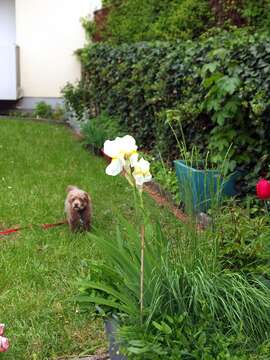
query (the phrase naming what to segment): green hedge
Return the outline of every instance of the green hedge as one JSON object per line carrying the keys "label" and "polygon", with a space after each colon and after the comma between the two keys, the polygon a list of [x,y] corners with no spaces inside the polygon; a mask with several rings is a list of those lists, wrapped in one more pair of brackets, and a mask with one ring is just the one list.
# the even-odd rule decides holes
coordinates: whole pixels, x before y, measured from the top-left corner
{"label": "green hedge", "polygon": [[269,134],[270,128],[269,116],[270,110],[270,39],[259,35],[248,36],[242,29],[234,33],[222,32],[203,41],[175,43],[140,43],[115,47],[104,44],[90,45],[79,52],[84,68],[83,94],[87,93],[85,106],[98,112],[105,110],[110,114],[117,116],[136,138],[140,145],[146,148],[159,150],[165,158],[171,160],[178,156],[176,142],[168,123],[169,121],[174,128],[181,139],[180,122],[184,132],[188,148],[196,145],[203,157],[209,150],[211,154],[211,161],[217,163],[223,160],[230,146],[230,168],[232,172],[236,167],[245,171],[248,187],[253,188],[259,175],[267,175],[270,150]]}

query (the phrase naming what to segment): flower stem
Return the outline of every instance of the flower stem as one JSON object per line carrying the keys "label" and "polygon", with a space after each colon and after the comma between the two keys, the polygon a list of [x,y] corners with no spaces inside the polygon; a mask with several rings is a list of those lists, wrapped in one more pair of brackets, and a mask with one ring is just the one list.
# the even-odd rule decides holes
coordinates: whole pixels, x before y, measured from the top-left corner
{"label": "flower stem", "polygon": [[145,227],[143,223],[141,226],[141,261],[140,280],[140,307],[141,323],[142,325],[143,319],[143,313],[144,305],[143,301],[144,293],[144,255],[145,237]]}
{"label": "flower stem", "polygon": [[265,200],[267,201],[264,201],[265,208],[267,216],[269,216],[269,201]]}

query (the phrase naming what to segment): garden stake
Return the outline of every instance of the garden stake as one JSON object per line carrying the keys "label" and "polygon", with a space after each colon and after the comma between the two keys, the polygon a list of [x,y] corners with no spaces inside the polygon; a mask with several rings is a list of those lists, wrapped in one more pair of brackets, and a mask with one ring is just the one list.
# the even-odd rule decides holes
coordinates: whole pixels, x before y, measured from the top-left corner
{"label": "garden stake", "polygon": [[141,271],[140,278],[141,276],[140,283],[140,305],[141,325],[143,321],[143,305],[144,285],[144,253],[145,235],[145,229],[144,225],[141,225]]}

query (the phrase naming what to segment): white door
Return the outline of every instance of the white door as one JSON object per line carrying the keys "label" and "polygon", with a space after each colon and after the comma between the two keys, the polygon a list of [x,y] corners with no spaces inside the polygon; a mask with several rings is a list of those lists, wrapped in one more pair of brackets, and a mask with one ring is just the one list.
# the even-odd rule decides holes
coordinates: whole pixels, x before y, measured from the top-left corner
{"label": "white door", "polygon": [[0,45],[15,45],[16,41],[16,29],[15,8],[15,0],[0,0]]}
{"label": "white door", "polygon": [[0,0],[0,100],[16,100],[19,96],[19,50],[16,46],[16,27],[15,4],[15,0]]}

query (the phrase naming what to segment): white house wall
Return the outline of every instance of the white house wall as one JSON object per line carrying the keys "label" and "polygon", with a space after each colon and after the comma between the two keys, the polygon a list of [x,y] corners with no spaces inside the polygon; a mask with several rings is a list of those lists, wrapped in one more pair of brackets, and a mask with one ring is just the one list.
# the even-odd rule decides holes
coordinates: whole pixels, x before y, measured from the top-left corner
{"label": "white house wall", "polygon": [[73,54],[75,50],[83,46],[85,42],[85,34],[80,22],[80,18],[93,13],[93,11],[101,6],[101,0],[16,0],[16,37],[17,43],[20,47],[21,69],[21,83],[25,97],[44,98],[44,97],[53,98],[61,96],[60,91],[67,81],[73,82],[80,78],[80,64]]}

